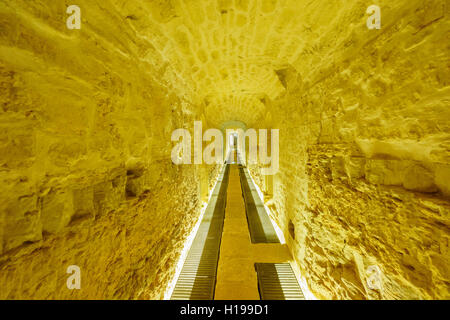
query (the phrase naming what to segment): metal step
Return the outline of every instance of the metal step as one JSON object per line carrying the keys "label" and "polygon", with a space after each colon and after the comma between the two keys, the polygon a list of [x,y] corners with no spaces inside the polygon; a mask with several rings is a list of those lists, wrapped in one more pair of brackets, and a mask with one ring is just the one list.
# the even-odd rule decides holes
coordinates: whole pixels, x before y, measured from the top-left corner
{"label": "metal step", "polygon": [[217,267],[225,213],[227,189],[228,185],[229,165],[226,165],[214,189],[200,225],[187,256],[180,274],[170,300],[213,300],[216,280]]}
{"label": "metal step", "polygon": [[261,300],[305,300],[304,296],[297,279],[289,263],[255,263],[255,267],[257,274],[258,284]]}
{"label": "metal step", "polygon": [[279,239],[262,202],[250,177],[243,166],[239,166],[239,170],[242,192],[245,202],[247,220],[252,243],[280,243]]}

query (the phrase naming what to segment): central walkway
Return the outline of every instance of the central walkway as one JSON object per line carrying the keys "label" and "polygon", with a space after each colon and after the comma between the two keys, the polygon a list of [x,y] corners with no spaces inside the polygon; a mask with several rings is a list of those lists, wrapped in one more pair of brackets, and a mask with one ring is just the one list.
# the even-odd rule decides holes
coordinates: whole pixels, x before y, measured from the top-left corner
{"label": "central walkway", "polygon": [[259,262],[264,263],[289,263],[291,257],[287,246],[283,244],[264,243],[252,244],[247,222],[244,199],[242,193],[238,167],[236,164],[231,164],[230,169],[225,216],[217,274],[217,279],[214,298],[217,300],[260,300],[258,289],[257,275],[254,264]]}
{"label": "central walkway", "polygon": [[292,300],[304,299],[302,291],[290,265],[292,260],[287,244],[280,244],[275,230],[246,168],[235,162],[231,156],[223,169],[185,261],[170,299],[183,300]]}

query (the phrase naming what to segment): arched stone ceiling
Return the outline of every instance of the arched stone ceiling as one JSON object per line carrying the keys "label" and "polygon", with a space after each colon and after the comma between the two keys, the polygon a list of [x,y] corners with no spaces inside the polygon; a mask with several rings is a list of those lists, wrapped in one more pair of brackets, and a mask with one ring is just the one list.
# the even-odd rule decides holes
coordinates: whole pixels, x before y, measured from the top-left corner
{"label": "arched stone ceiling", "polygon": [[239,120],[251,125],[265,113],[265,107],[262,98],[275,99],[284,93],[285,89],[275,71],[285,68],[298,58],[301,48],[300,34],[303,27],[300,20],[296,18],[304,5],[300,5],[298,0],[237,0],[233,1],[171,0],[132,2],[117,1],[114,2],[124,12],[129,12],[127,18],[144,39],[149,42],[148,52],[144,54],[150,62],[158,61],[167,68],[164,77],[185,94],[186,98],[205,107],[205,113],[208,121],[215,126],[227,120]]}

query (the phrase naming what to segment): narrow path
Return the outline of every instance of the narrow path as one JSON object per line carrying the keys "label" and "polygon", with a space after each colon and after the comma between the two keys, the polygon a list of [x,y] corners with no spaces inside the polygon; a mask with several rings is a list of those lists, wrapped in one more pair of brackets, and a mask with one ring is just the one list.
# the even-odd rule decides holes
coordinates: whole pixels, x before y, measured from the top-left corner
{"label": "narrow path", "polygon": [[[193,242],[187,256],[171,297],[176,300],[227,300],[292,299],[302,299],[303,295],[289,263],[292,259],[287,245],[279,243],[273,230],[265,209],[247,172],[241,168],[241,176],[239,170],[239,165],[234,162],[229,162],[224,168],[220,176]],[[253,231],[253,242],[255,242],[255,236],[260,243],[252,243],[252,239],[249,225]],[[248,218],[245,210],[250,211]],[[244,190],[240,184],[244,182]]]}
{"label": "narrow path", "polygon": [[215,293],[215,300],[259,300],[258,284],[257,275],[255,268],[255,263],[288,263],[291,258],[288,248],[285,244],[267,243],[252,244],[245,209],[245,203],[242,194],[238,165],[232,164],[230,168],[225,216],[217,274]]}

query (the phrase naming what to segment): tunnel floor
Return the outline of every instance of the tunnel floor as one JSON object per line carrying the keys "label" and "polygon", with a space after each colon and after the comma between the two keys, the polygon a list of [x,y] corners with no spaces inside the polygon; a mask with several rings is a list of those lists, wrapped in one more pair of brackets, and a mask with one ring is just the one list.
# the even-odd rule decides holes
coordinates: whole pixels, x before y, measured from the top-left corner
{"label": "tunnel floor", "polygon": [[[243,178],[249,189],[255,188],[247,173],[243,174],[246,169],[235,163],[231,162],[227,164],[219,181],[222,186],[217,186],[208,206],[211,211],[211,204],[215,209],[215,215],[206,213],[176,284],[172,299],[193,300],[211,299],[220,300],[259,300],[265,297],[282,300],[291,299],[305,299],[289,263],[293,260],[286,244],[282,244],[272,238],[264,243],[252,243],[252,237],[249,228],[252,224],[246,214],[246,202],[244,198],[244,190],[241,184]],[[226,203],[215,203],[215,196],[226,196]],[[215,240],[214,250],[216,245],[220,242],[220,251],[211,250],[210,240]],[[249,202],[262,203],[259,198]],[[261,269],[257,273],[257,266],[267,266]],[[254,197],[258,197],[257,192],[250,192]],[[202,261],[203,257],[207,257],[208,262]],[[201,230],[203,226],[207,226],[208,230]],[[247,211],[249,201],[247,196]],[[216,224],[209,222],[216,220]],[[219,189],[220,195],[216,194]]]}

